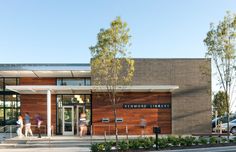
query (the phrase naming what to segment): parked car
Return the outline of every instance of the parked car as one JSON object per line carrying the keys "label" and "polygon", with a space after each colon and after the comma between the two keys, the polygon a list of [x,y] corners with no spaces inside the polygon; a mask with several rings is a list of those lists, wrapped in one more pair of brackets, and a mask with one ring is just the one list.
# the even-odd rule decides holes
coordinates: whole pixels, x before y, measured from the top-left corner
{"label": "parked car", "polygon": [[[229,125],[229,129],[230,133],[235,134],[236,134],[236,119],[235,119],[231,121],[230,121]],[[221,126],[222,132],[227,132],[227,123],[223,123]]]}
{"label": "parked car", "polygon": [[[217,122],[217,126],[221,121],[222,124],[227,123],[227,116],[220,116],[222,117],[218,117],[212,120],[212,129],[214,129],[216,124],[216,120]],[[231,114],[229,117],[229,121],[231,121],[235,119],[236,119],[236,114]]]}

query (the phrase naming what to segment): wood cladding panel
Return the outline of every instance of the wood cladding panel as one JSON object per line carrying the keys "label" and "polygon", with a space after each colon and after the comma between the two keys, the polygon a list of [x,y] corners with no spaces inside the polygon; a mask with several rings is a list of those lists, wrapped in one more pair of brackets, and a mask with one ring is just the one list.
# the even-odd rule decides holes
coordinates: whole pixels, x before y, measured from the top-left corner
{"label": "wood cladding panel", "polygon": [[[42,131],[44,134],[46,130],[45,126],[47,125],[47,95],[45,94],[22,94],[20,95],[21,105],[21,112],[24,118],[24,114],[27,112],[29,112],[31,119],[31,123],[32,125],[36,125],[35,116],[38,112],[40,114],[43,120],[42,126]],[[56,78],[20,78],[20,85],[55,85],[56,83]],[[51,123],[54,127],[55,129],[56,123],[56,95],[51,95]],[[33,134],[34,133],[36,133],[35,127],[32,127]],[[54,132],[55,134],[55,130],[54,128]]]}
{"label": "wood cladding panel", "polygon": [[[153,126],[160,126],[163,134],[171,134],[171,109],[153,109],[149,108],[131,109],[124,109],[122,104],[152,104],[167,103],[171,103],[171,93],[143,93],[137,92],[139,93],[124,93],[120,94],[120,100],[117,106],[117,118],[123,118],[123,122],[118,123],[118,130],[119,134],[124,134],[128,130],[128,134],[141,134],[143,130],[140,126],[141,118],[143,118],[146,120],[147,126],[145,129],[145,134],[153,134]],[[103,135],[105,130],[107,134],[115,134],[114,123],[114,118],[111,103],[106,95],[97,93],[92,93],[92,112],[93,130],[95,135]],[[102,118],[109,118],[111,122],[107,123],[101,123]]]}
{"label": "wood cladding panel", "polygon": [[20,78],[19,83],[19,85],[56,85],[56,78],[30,78],[26,77],[28,78]]}

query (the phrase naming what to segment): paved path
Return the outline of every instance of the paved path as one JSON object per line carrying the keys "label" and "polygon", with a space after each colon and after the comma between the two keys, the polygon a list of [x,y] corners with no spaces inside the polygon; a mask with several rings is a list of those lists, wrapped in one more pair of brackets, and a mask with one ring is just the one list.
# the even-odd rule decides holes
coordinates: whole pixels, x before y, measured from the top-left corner
{"label": "paved path", "polygon": [[72,152],[89,152],[90,150],[89,148],[73,147],[70,147],[66,148],[25,148],[9,149],[0,149],[1,152],[67,152],[65,151]]}
{"label": "paved path", "polygon": [[205,148],[189,149],[175,150],[161,151],[162,152],[236,152],[236,146],[226,146],[224,147],[217,147]]}

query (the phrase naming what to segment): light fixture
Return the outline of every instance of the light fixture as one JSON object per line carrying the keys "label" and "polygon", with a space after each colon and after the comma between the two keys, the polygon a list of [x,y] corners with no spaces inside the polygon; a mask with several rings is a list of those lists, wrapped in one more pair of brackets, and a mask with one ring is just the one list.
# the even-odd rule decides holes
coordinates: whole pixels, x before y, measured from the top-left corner
{"label": "light fixture", "polygon": [[17,98],[16,97],[15,93],[14,95],[12,95],[13,98]]}

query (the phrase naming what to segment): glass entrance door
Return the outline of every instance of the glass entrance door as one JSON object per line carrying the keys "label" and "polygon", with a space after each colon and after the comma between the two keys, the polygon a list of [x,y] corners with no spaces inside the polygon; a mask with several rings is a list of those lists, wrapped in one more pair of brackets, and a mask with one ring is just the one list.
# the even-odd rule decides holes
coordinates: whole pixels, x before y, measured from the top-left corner
{"label": "glass entrance door", "polygon": [[62,132],[63,130],[62,134],[65,135],[74,135],[74,107],[72,106],[63,106],[63,113],[62,111],[63,117],[62,115],[63,119],[63,128]]}
{"label": "glass entrance door", "polygon": [[85,106],[81,105],[77,105],[76,108],[76,128],[77,134],[79,137],[80,129],[80,122],[81,114],[84,113],[85,113]]}

